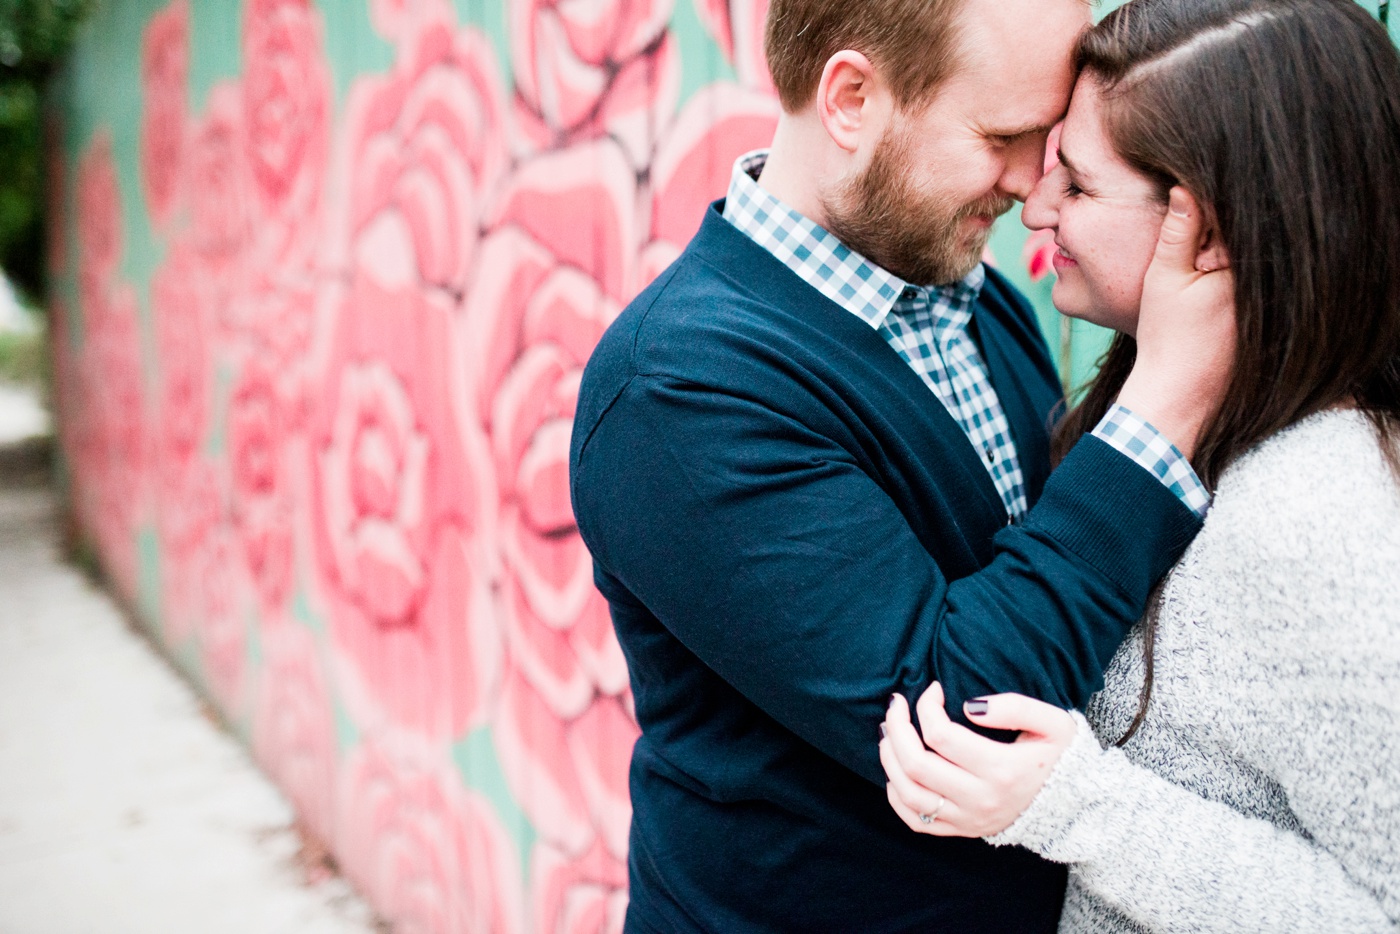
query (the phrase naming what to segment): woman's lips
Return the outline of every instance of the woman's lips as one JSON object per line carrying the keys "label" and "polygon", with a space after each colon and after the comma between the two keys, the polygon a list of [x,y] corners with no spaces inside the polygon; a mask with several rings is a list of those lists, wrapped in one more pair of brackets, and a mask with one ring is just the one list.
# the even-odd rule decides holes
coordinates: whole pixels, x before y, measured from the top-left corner
{"label": "woman's lips", "polygon": [[1052,258],[1052,262],[1054,267],[1057,271],[1069,268],[1076,268],[1078,264],[1076,260],[1064,253],[1062,249],[1057,249]]}

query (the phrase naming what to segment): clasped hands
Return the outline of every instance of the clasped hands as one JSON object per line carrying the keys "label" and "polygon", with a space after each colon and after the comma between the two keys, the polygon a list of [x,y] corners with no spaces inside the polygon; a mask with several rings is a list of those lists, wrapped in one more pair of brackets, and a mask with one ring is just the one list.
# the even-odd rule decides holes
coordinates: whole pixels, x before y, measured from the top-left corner
{"label": "clasped hands", "polygon": [[972,722],[988,728],[1021,731],[1018,739],[1010,744],[992,740],[951,721],[944,710],[944,693],[935,681],[916,703],[922,732],[913,726],[906,698],[894,694],[883,725],[879,756],[887,775],[887,797],[899,817],[915,832],[939,836],[986,837],[999,833],[1014,823],[1041,790],[1063,751],[1074,741],[1078,724],[1065,710],[1019,694],[1000,694],[968,701],[963,707]]}

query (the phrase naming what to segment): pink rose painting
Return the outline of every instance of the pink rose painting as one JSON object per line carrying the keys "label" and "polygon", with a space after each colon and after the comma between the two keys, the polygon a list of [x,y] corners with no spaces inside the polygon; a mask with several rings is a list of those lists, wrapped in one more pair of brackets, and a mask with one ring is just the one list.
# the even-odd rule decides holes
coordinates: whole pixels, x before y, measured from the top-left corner
{"label": "pink rose painting", "polygon": [[725,55],[733,65],[740,80],[747,87],[764,92],[772,92],[773,88],[764,53],[764,27],[770,0],[695,0],[696,12]]}
{"label": "pink rose painting", "polygon": [[204,553],[208,540],[225,520],[224,494],[215,464],[200,455],[181,461],[162,459],[156,471],[156,523],[162,558],[162,634],[168,642],[178,645],[193,635],[204,607],[205,595],[203,577]]}
{"label": "pink rose painting", "polygon": [[430,736],[459,735],[483,718],[499,677],[502,649],[498,623],[491,607],[493,477],[482,431],[461,412],[461,375],[451,354],[456,332],[456,311],[474,265],[482,204],[505,166],[498,121],[501,95],[489,50],[479,35],[436,18],[409,42],[393,75],[365,81],[352,91],[341,171],[348,187],[340,191],[345,234],[335,265],[344,267],[343,279],[329,285],[336,306],[334,331],[313,426],[316,545],[349,704],[367,723],[390,723]]}
{"label": "pink rose painting", "polygon": [[447,20],[438,19],[425,26],[410,43],[393,74],[382,79],[364,79],[351,94],[344,154],[343,225],[348,237],[345,256],[335,258],[353,269],[354,275],[390,291],[420,290],[438,292],[438,300],[449,302],[464,289],[473,260],[484,203],[504,169],[505,150],[501,130],[502,95],[490,46],[472,29],[455,31]]}
{"label": "pink rose painting", "polygon": [[257,234],[269,254],[264,262],[284,265],[311,257],[319,227],[319,203],[328,165],[330,138],[330,77],[324,58],[320,15],[312,0],[245,0],[243,27],[243,55],[246,66],[242,80],[243,134],[249,185],[257,208]]}
{"label": "pink rose painting", "polygon": [[85,319],[102,318],[112,300],[108,292],[112,288],[123,248],[120,189],[112,152],[111,134],[103,130],[95,136],[78,163],[76,185],[76,218],[78,253],[78,288]]}
{"label": "pink rose painting", "polygon": [[660,144],[651,169],[651,242],[642,254],[642,281],[649,282],[676,258],[698,229],[709,203],[726,195],[735,159],[747,152],[767,146],[776,127],[779,108],[774,97],[724,83],[713,84],[699,90],[681,111]]}
{"label": "pink rose painting", "polygon": [[478,511],[484,481],[482,457],[468,449],[471,442],[458,424],[447,352],[452,339],[452,322],[446,308],[415,291],[388,291],[370,281],[356,281],[342,309],[322,406],[313,427],[316,540],[329,603],[334,646],[342,653],[353,699],[370,723],[383,718],[428,735],[458,735],[482,717],[500,668],[500,638],[491,608],[483,536],[486,525]]}
{"label": "pink rose painting", "polygon": [[[499,494],[499,540],[502,574],[497,603],[507,636],[507,671],[493,728],[504,775],[534,828],[567,860],[584,860],[596,846],[622,859],[630,814],[625,775],[638,730],[629,710],[627,671],[603,601],[593,587],[591,558],[578,535],[568,499],[568,446],[581,371],[594,345],[635,286],[637,242],[635,179],[619,146],[597,141],[543,156],[524,164],[504,189],[481,252],[480,270],[466,304],[466,369],[474,376],[467,393],[488,433]],[[562,208],[591,222],[578,231],[552,222]],[[555,930],[560,905],[551,905],[549,918],[536,918],[540,930]]]}
{"label": "pink rose painting", "polygon": [[158,402],[160,432],[159,451],[163,464],[179,465],[192,458],[204,442],[208,429],[211,405],[212,337],[212,318],[196,261],[186,247],[175,247],[154,275],[151,288],[151,303],[155,324],[160,376]]}
{"label": "pink rose painting", "polygon": [[248,700],[247,645],[247,615],[245,609],[248,587],[241,577],[233,543],[224,529],[216,529],[204,538],[191,569],[196,583],[195,631],[205,684],[230,719],[240,717]]}
{"label": "pink rose painting", "polygon": [[189,0],[176,0],[151,18],[144,33],[142,47],[142,78],[143,108],[141,128],[141,167],[147,207],[153,221],[161,227],[168,224],[176,207],[187,135],[186,86],[189,63]]}
{"label": "pink rose painting", "polygon": [[91,409],[87,423],[89,458],[81,467],[89,477],[87,509],[99,547],[110,559],[110,573],[120,594],[127,600],[136,599],[138,582],[136,534],[146,506],[150,435],[136,299],[129,286],[118,288],[107,298],[105,309],[88,321],[84,344],[84,385]]}
{"label": "pink rose painting", "polygon": [[319,388],[316,384],[338,305],[336,289],[323,287],[304,271],[300,274],[256,276],[233,296],[225,315],[225,321],[233,326],[240,337],[241,353],[264,369],[272,383],[282,430],[289,434],[300,431],[309,416]]}
{"label": "pink rose painting", "polygon": [[232,516],[242,558],[266,615],[277,615],[290,593],[293,571],[293,511],[286,436],[287,429],[274,373],[262,357],[254,355],[245,360],[243,372],[233,387],[228,405],[227,444],[231,478]]}
{"label": "pink rose painting", "polygon": [[513,841],[486,799],[462,787],[456,777],[425,751],[409,744],[399,747],[364,744],[344,766],[341,783],[337,843],[347,875],[369,897],[394,929],[432,934],[519,934],[523,931],[520,859]]}
{"label": "pink rose painting", "polygon": [[204,267],[202,275],[211,292],[217,296],[221,322],[227,313],[228,296],[245,272],[244,262],[253,231],[249,182],[244,154],[244,124],[241,91],[236,83],[222,81],[209,92],[204,115],[195,124],[190,145],[188,172],[190,199],[190,225],[186,235]]}
{"label": "pink rose painting", "polygon": [[376,31],[386,39],[396,44],[413,41],[419,30],[433,22],[450,21],[455,17],[450,7],[452,0],[368,0],[370,22]]}
{"label": "pink rose painting", "polygon": [[81,435],[72,453],[79,475],[77,508],[103,552],[114,584],[124,599],[135,600],[139,583],[135,534],[146,503],[149,458],[150,426],[136,294],[130,284],[119,278],[123,247],[120,192],[109,134],[101,133],[92,142],[79,164],[77,185],[78,289],[83,309],[83,347],[76,370],[84,401],[81,410]]}
{"label": "pink rose painting", "polygon": [[587,4],[565,0],[523,0],[510,4],[512,57],[516,81],[515,114],[520,144],[530,150],[547,149],[606,134],[620,142],[636,166],[644,166],[654,143],[654,129],[664,123],[676,105],[680,69],[674,39],[664,28],[671,15],[673,0],[603,0]]}
{"label": "pink rose painting", "polygon": [[334,789],[337,764],[336,740],[329,682],[325,675],[316,640],[308,630],[291,623],[263,628],[261,640],[263,660],[253,725],[253,750],[260,764],[269,772],[292,801],[303,824],[327,844],[334,840]]}
{"label": "pink rose painting", "polygon": [[625,862],[614,857],[599,843],[581,858],[571,858],[550,844],[538,844],[531,857],[532,890],[530,896],[538,934],[619,934],[623,929],[627,904],[627,868]]}

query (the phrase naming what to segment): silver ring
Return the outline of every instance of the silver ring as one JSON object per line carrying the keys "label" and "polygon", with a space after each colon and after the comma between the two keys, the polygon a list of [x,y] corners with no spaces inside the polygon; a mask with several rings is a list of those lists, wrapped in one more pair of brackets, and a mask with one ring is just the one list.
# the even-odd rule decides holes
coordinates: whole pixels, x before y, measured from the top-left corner
{"label": "silver ring", "polygon": [[939,802],[930,813],[919,814],[920,821],[926,825],[931,825],[946,802],[946,799],[940,796]]}

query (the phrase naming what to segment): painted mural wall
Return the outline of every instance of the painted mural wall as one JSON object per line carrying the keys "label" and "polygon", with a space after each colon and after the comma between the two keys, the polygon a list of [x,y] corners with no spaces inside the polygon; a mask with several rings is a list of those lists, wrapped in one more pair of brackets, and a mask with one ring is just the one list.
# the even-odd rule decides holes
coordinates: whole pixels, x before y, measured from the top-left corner
{"label": "painted mural wall", "polygon": [[[65,477],[77,523],[116,591],[241,735],[356,884],[399,930],[428,932],[619,931],[626,901],[627,765],[636,734],[625,666],[571,516],[566,478],[568,439],[581,369],[599,335],[630,297],[670,262],[697,228],[705,204],[723,193],[733,158],[767,142],[777,114],[760,49],[766,0],[109,0],[99,8],[55,90],[51,329]],[[1102,347],[1101,335],[1065,329],[1049,307],[1046,240],[1030,240],[1013,217],[1002,222],[991,247],[1000,265],[1036,299],[1063,364],[1082,375]]]}

